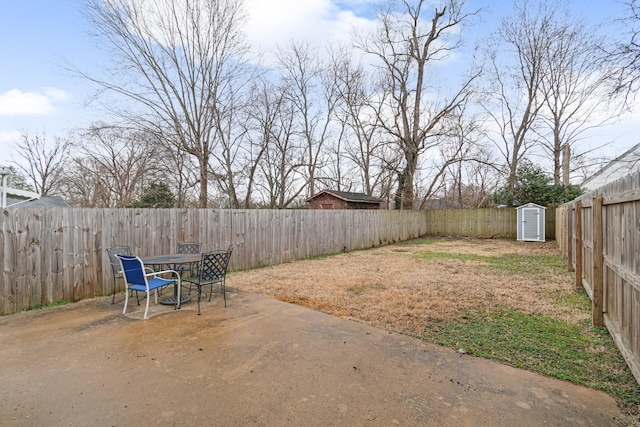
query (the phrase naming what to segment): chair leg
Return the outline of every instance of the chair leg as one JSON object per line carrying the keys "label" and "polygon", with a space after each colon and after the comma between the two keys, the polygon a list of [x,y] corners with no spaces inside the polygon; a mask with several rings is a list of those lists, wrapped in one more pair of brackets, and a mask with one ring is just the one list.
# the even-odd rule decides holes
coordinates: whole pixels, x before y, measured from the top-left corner
{"label": "chair leg", "polygon": [[[147,290],[146,295],[146,305],[144,314],[143,319],[147,319],[148,310],[149,308],[150,298],[150,294]],[[156,294],[156,303],[157,301],[157,292]]]}
{"label": "chair leg", "polygon": [[114,276],[113,283],[113,290],[112,303],[110,304],[114,304],[115,303],[116,287],[116,279]]}
{"label": "chair leg", "polygon": [[125,291],[125,301],[123,311],[123,316],[126,312],[127,306],[128,305],[129,291],[127,288]]}
{"label": "chair leg", "polygon": [[202,286],[197,285],[198,291],[197,303],[198,309],[198,315],[200,315],[200,305],[202,290]]}
{"label": "chair leg", "polygon": [[224,305],[225,309],[227,307],[226,300],[226,291],[225,282],[224,279],[221,283],[221,288],[223,296],[224,301]]}

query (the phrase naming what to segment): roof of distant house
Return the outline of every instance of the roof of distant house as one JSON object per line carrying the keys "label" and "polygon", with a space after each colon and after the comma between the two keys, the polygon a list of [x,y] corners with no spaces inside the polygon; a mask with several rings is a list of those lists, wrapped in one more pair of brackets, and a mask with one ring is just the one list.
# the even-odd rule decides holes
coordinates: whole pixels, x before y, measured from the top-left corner
{"label": "roof of distant house", "polygon": [[365,193],[353,192],[348,192],[332,190],[326,190],[326,189],[319,192],[307,199],[307,203],[308,202],[324,194],[328,194],[345,201],[350,202],[377,203],[383,202],[382,199],[370,196]]}
{"label": "roof of distant house", "polygon": [[609,183],[617,179],[627,175],[640,168],[640,143],[639,143],[609,163],[593,175],[584,181],[580,186],[584,188],[588,191],[594,190]]}
{"label": "roof of distant house", "polygon": [[70,207],[69,203],[66,202],[62,197],[58,196],[44,196],[37,199],[27,200],[23,200],[11,198],[7,197],[7,208],[30,207]]}

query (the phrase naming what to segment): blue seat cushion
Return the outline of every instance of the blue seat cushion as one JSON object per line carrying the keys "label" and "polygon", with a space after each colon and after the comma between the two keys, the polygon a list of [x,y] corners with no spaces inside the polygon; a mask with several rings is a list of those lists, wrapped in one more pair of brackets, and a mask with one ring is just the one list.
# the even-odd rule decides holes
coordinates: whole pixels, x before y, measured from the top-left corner
{"label": "blue seat cushion", "polygon": [[[154,278],[148,280],[149,290],[157,289],[158,288],[175,283],[176,280],[165,279],[161,278]],[[147,291],[144,285],[134,284],[136,285],[130,285],[128,289],[143,292]]]}

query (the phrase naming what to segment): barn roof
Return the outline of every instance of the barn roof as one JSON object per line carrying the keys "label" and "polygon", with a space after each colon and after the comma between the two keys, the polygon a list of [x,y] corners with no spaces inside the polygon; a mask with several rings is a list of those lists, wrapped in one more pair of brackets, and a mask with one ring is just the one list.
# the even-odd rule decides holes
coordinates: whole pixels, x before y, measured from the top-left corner
{"label": "barn roof", "polygon": [[372,203],[378,204],[384,201],[382,199],[370,196],[365,193],[351,192],[338,191],[334,190],[329,190],[325,189],[317,193],[306,200],[308,202],[319,197],[323,195],[328,194],[339,199],[349,202]]}

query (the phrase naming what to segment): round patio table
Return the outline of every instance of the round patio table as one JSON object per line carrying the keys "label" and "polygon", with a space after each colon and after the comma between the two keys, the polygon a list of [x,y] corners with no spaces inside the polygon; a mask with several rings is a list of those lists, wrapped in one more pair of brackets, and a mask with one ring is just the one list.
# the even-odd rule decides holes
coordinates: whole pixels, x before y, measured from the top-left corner
{"label": "round patio table", "polygon": [[[201,260],[201,254],[166,254],[164,255],[158,255],[145,257],[141,257],[142,262],[146,265],[159,265],[161,266],[166,265],[170,267],[181,264],[187,264],[196,263]],[[177,290],[174,290],[174,295],[163,299],[159,302],[164,305],[175,305],[177,297]],[[191,298],[188,296],[181,296],[180,300],[180,304],[188,302]]]}

